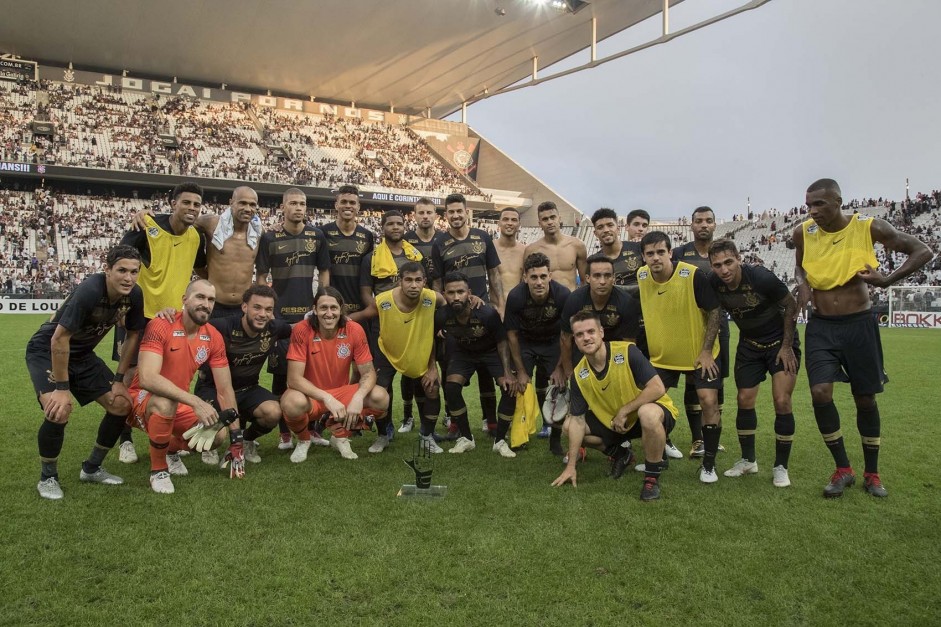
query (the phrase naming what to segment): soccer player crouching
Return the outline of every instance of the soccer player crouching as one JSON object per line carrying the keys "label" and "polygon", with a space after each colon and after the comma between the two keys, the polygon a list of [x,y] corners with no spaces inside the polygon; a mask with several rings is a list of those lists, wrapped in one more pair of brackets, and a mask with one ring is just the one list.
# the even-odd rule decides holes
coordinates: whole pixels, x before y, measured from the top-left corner
{"label": "soccer player crouching", "polygon": [[660,498],[659,476],[664,465],[663,459],[666,435],[672,428],[678,413],[655,369],[632,342],[606,342],[600,319],[591,311],[580,311],[571,318],[572,332],[576,346],[583,355],[572,375],[570,409],[563,428],[569,443],[568,461],[565,469],[551,485],[560,486],[571,480],[573,487],[577,485],[576,465],[582,445],[600,450],[613,459],[610,474],[613,478],[619,478],[632,461],[631,449],[620,446],[626,441],[641,437],[645,455],[645,476],[640,498],[646,502]]}
{"label": "soccer player crouching", "polygon": [[[311,442],[308,425],[328,414],[324,425],[333,432],[329,443],[345,459],[357,459],[348,439],[354,431],[368,429],[364,417],[375,417],[378,432],[381,436],[387,433],[388,393],[376,384],[377,378],[363,327],[343,314],[343,297],[334,287],[319,288],[315,297],[313,315],[294,327],[288,352],[288,389],[281,399],[281,408],[288,426],[299,440],[291,456],[291,462],[299,463],[306,460]],[[350,383],[351,364],[356,365],[360,378],[359,383]]]}
{"label": "soccer player crouching", "polygon": [[[139,333],[145,327],[143,293],[137,283],[141,262],[139,252],[132,247],[119,245],[109,251],[104,272],[91,275],[76,287],[59,308],[51,321],[44,323],[28,342],[26,353],[26,363],[45,418],[38,435],[41,475],[37,488],[43,498],[55,500],[63,498],[57,470],[57,459],[63,446],[64,434],[72,409],[72,394],[82,406],[96,400],[105,410],[94,449],[82,466],[80,481],[113,485],[124,483],[122,479],[107,472],[101,465],[108,452],[118,441],[132,403],[122,379],[137,349]],[[113,377],[111,371],[95,353],[95,348],[114,326],[121,323],[127,331],[117,372]]]}
{"label": "soccer player crouching", "polygon": [[[149,322],[139,348],[138,369],[130,388],[133,408],[129,423],[146,431],[150,438],[151,486],[155,492],[168,494],[175,492],[170,474],[185,475],[187,471],[179,458],[178,451],[187,447],[184,437],[190,438],[197,450],[204,451],[220,444],[228,426],[231,446],[226,459],[232,463],[231,476],[241,478],[244,474],[244,458],[242,448],[242,434],[237,418],[236,405],[223,339],[215,328],[207,324],[215,302],[215,287],[206,280],[198,279],[190,283],[184,294],[182,310],[172,323],[158,317]],[[221,412],[188,390],[196,370],[208,362],[218,392]]]}
{"label": "soccer player crouching", "polygon": [[800,363],[800,341],[795,331],[797,304],[786,285],[765,267],[744,265],[732,240],[717,240],[709,246],[709,255],[713,272],[709,278],[721,305],[738,327],[740,334],[735,361],[735,377],[738,409],[736,425],[743,457],[723,474],[729,478],[758,473],[755,445],[757,418],[755,407],[760,384],[770,373],[775,414],[776,457],[772,471],[774,487],[789,487],[788,463],[795,427],[791,400]]}

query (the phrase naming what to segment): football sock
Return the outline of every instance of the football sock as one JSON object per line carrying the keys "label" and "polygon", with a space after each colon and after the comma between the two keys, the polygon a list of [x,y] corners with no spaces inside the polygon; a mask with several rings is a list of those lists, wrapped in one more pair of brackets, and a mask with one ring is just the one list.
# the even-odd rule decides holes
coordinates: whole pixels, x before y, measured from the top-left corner
{"label": "football sock", "polygon": [[123,444],[123,442],[132,442],[132,431],[131,427],[126,425],[123,429],[120,436],[120,440]]}
{"label": "football sock", "polygon": [[512,418],[508,419],[502,416],[501,416],[497,424],[495,439],[496,442],[505,439],[512,423]]}
{"label": "football sock", "polygon": [[857,425],[861,437],[866,473],[878,473],[878,460],[880,445],[880,415],[878,407],[874,402],[872,407],[863,409],[857,408]]}
{"label": "football sock", "polygon": [[693,441],[704,440],[702,420],[702,411],[699,405],[695,406],[686,406],[686,413],[691,435]]}
{"label": "football sock", "polygon": [[715,465],[715,459],[718,449],[721,432],[721,425],[703,425],[703,437],[705,449],[702,466],[708,470],[714,469]]}
{"label": "football sock", "polygon": [[62,448],[64,439],[65,424],[53,423],[45,419],[38,432],[38,441],[41,466],[41,481],[53,477],[58,478],[57,467],[57,459]]}
{"label": "football sock", "polygon": [[[407,420],[411,420],[413,417],[413,404],[414,396],[413,380],[402,376],[400,379],[400,389],[403,405],[403,417]],[[390,407],[391,405],[391,396],[390,398]]]}
{"label": "football sock", "polygon": [[152,412],[147,422],[147,430],[149,437],[149,445],[151,461],[151,470],[152,474],[156,472],[168,470],[166,458],[168,446],[172,437],[172,429],[174,416],[164,416],[156,412]]}
{"label": "football sock", "polygon": [[99,470],[103,461],[110,450],[109,448],[102,447],[100,444],[96,444],[92,449],[87,460],[84,461],[82,465],[84,471],[89,474],[93,474]]}
{"label": "football sock", "polygon": [[755,435],[757,427],[757,416],[755,408],[745,409],[739,408],[736,419],[736,427],[743,458],[751,462],[756,461],[755,442]]}
{"label": "football sock", "polygon": [[644,467],[645,467],[644,473],[646,478],[658,479],[662,471],[663,462],[655,462],[645,461]]}
{"label": "football sock", "polygon": [[814,413],[818,428],[838,468],[849,468],[850,464],[845,448],[844,440],[841,432],[839,412],[832,401],[822,405],[813,405]]}
{"label": "football sock", "polygon": [[127,416],[106,413],[100,423],[96,443],[100,446],[106,449],[111,449],[116,445],[126,425]]}
{"label": "football sock", "polygon": [[290,429],[287,423],[284,418],[279,420],[278,425],[279,433],[283,434],[286,433],[291,433]]}
{"label": "football sock", "polygon": [[776,436],[775,457],[774,466],[782,466],[787,469],[795,428],[795,421],[793,413],[786,414],[776,414],[774,428]]}

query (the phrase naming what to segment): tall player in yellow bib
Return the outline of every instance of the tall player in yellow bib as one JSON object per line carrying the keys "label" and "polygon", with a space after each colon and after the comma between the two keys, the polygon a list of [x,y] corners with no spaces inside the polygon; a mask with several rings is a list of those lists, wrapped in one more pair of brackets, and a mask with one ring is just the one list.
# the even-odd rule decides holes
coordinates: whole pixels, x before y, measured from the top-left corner
{"label": "tall player in yellow bib", "polygon": [[[878,474],[878,457],[880,445],[880,416],[875,395],[883,391],[883,384],[888,380],[883,368],[883,358],[878,326],[872,314],[869,287],[887,287],[908,276],[926,264],[933,256],[929,248],[912,236],[899,232],[884,220],[841,213],[842,202],[840,186],[833,179],[820,179],[807,188],[806,203],[811,218],[798,226],[793,233],[796,256],[796,276],[798,283],[798,307],[812,302],[813,314],[807,324],[805,336],[805,361],[818,428],[836,463],[836,469],[824,491],[826,498],[841,497],[845,488],[855,484],[855,474],[850,465],[840,427],[840,417],[832,399],[834,381],[849,382],[857,410],[857,425],[861,436],[865,466],[864,487],[869,494],[878,497],[888,496]],[[873,247],[877,241],[889,251],[901,252],[908,256],[904,263],[887,276],[879,271]]]}
{"label": "tall player in yellow bib", "polygon": [[[396,287],[375,296],[375,304],[378,311],[379,328],[378,351],[374,358],[377,374],[377,386],[389,388],[396,371],[409,381],[417,397],[421,424],[420,435],[434,454],[443,452],[432,437],[440,410],[439,381],[435,358],[434,321],[436,308],[444,304],[444,297],[425,286],[427,282],[423,265],[416,261],[406,261],[399,269],[399,283]],[[388,443],[388,436],[382,433],[376,442]]]}
{"label": "tall player in yellow bib", "polygon": [[620,445],[639,436],[642,440],[645,454],[645,477],[640,497],[644,501],[656,500],[660,497],[659,476],[664,465],[663,458],[667,432],[672,429],[677,412],[658,373],[633,342],[605,342],[603,329],[598,315],[590,311],[580,311],[570,318],[574,341],[583,356],[576,366],[572,377],[569,414],[563,427],[569,442],[568,464],[552,485],[560,486],[569,481],[576,485],[576,465],[581,444],[603,451],[612,458],[610,476],[617,479],[631,463],[631,450]]}

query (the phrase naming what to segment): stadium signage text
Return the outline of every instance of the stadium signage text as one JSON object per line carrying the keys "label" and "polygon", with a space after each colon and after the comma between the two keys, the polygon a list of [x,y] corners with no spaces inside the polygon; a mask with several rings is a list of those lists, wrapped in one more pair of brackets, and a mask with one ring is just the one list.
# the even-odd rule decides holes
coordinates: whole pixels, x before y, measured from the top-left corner
{"label": "stadium signage text", "polygon": [[182,96],[219,102],[240,103],[251,103],[258,106],[323,115],[331,115],[343,118],[352,118],[374,122],[383,122],[394,125],[408,122],[408,116],[381,111],[290,98],[286,98],[241,92],[209,87],[193,86],[180,83],[66,69],[40,65],[39,75],[41,79],[87,85],[117,88],[170,96]]}
{"label": "stadium signage text", "polygon": [[[368,192],[361,194],[365,199],[370,200],[395,202],[399,202],[411,204],[417,203],[422,197],[418,196],[376,192]],[[427,197],[437,205],[444,205],[444,199],[437,197]]]}
{"label": "stadium signage text", "polygon": [[24,80],[35,80],[37,72],[37,62],[14,59],[5,56],[0,58],[0,79],[15,80],[13,81]]}
{"label": "stadium signage text", "polygon": [[891,315],[891,327],[924,328],[941,328],[941,313],[934,313],[903,311],[894,311]]}
{"label": "stadium signage text", "polygon": [[32,171],[32,164],[21,162],[6,162],[0,161],[0,172],[11,172],[28,173]]}
{"label": "stadium signage text", "polygon": [[13,299],[5,298],[0,300],[0,314],[25,314],[52,313],[57,311],[64,299]]}

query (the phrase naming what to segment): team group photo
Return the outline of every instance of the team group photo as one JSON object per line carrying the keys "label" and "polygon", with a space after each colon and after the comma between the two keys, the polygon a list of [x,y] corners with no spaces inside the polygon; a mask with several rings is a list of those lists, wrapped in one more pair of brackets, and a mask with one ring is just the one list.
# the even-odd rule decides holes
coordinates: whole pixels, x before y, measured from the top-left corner
{"label": "team group photo", "polygon": [[[136,0],[110,16],[102,7],[68,8],[39,30],[76,27],[62,40],[0,28],[0,371],[6,439],[2,479],[9,561],[1,575],[3,624],[421,624],[638,624],[697,622],[704,625],[932,624],[941,610],[933,592],[941,580],[927,553],[939,541],[934,374],[941,365],[941,189],[919,152],[873,130],[865,151],[852,142],[886,113],[904,50],[925,48],[925,39],[871,43],[870,73],[886,87],[837,116],[826,103],[862,64],[854,42],[877,25],[843,0],[828,7],[772,2],[643,2],[526,0],[432,3],[229,8],[213,23],[187,22],[198,8],[173,1],[161,11]],[[846,75],[838,77],[759,34],[802,33]],[[109,36],[149,21],[156,28],[114,51]],[[810,90],[792,110],[774,94],[804,81]],[[910,18],[873,6],[887,29],[912,27]],[[828,42],[824,24],[845,18],[856,30]],[[682,102],[725,88],[741,102]],[[740,45],[766,50],[779,84]],[[765,92],[732,88],[736,66]],[[9,13],[18,29],[37,18],[35,7]],[[639,103],[628,85],[650,84],[653,103]],[[325,43],[343,30],[353,35],[346,53]],[[927,112],[907,102],[923,133]],[[639,116],[626,123],[601,120],[626,111]],[[267,32],[250,55],[247,36]]]}

